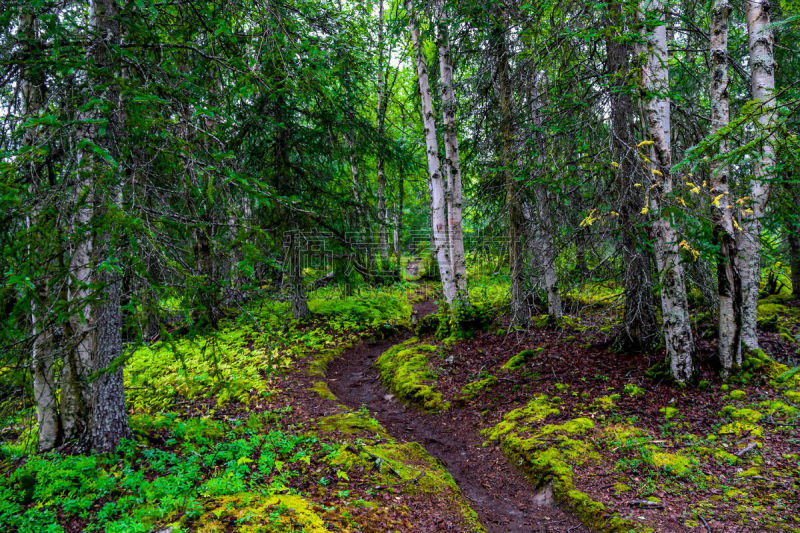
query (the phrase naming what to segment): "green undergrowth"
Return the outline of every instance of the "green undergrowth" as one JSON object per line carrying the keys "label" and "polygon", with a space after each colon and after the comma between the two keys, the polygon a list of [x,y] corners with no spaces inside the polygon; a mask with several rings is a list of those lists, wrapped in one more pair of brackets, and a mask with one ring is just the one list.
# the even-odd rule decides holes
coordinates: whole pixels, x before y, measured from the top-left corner
{"label": "green undergrowth", "polygon": [[308,301],[315,318],[302,322],[292,318],[288,303],[268,301],[254,303],[236,318],[222,321],[218,330],[192,337],[163,340],[140,348],[132,353],[126,364],[125,372],[128,404],[132,412],[156,412],[169,410],[178,402],[191,402],[212,399],[218,407],[233,402],[248,404],[255,398],[268,396],[271,392],[269,377],[272,373],[289,369],[301,358],[314,354],[313,369],[322,375],[326,364],[345,347],[363,336],[408,324],[411,310],[406,297],[408,288],[402,284],[378,290],[365,290],[355,296],[326,300],[334,295],[334,287],[316,291]]}
{"label": "green undergrowth", "polygon": [[399,399],[426,411],[434,412],[449,409],[450,403],[442,399],[442,394],[435,390],[436,377],[429,363],[429,356],[439,350],[436,346],[422,343],[416,336],[406,341],[395,345],[381,355],[376,362],[376,366],[380,372],[381,378],[385,386],[395,393]]}

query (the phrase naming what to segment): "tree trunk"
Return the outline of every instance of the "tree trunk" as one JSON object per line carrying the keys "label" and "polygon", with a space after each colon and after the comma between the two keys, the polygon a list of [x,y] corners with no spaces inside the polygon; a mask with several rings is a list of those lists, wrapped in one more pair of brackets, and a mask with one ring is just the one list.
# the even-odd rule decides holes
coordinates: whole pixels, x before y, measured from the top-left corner
{"label": "tree trunk", "polygon": [[526,325],[530,319],[531,310],[527,299],[522,238],[525,232],[520,187],[514,175],[514,123],[513,108],[506,40],[506,32],[505,21],[502,13],[498,13],[492,34],[496,75],[496,85],[495,89],[499,101],[500,115],[499,142],[500,156],[499,161],[506,191],[506,205],[508,210],[509,260],[511,283],[511,323],[515,325]]}
{"label": "tree trunk", "polygon": [[[52,336],[52,324],[48,324],[48,304],[49,300],[48,273],[45,265],[44,274],[35,281],[30,320],[31,320],[32,336],[31,370],[33,383],[33,394],[38,432],[38,451],[45,452],[53,449],[59,444],[60,426],[54,372],[54,348]],[[32,117],[40,113],[45,103],[45,81],[40,72],[32,68],[23,68],[20,73],[19,90],[22,101],[22,113],[24,117]],[[38,23],[32,10],[21,12],[18,34],[25,51],[25,56],[32,65],[40,47]],[[34,162],[30,162],[23,169],[34,193],[38,192],[40,183]],[[26,128],[21,144],[27,147],[34,146],[38,141],[36,128]],[[40,215],[38,207],[34,206],[31,216],[26,219],[28,229],[39,221]]]}
{"label": "tree trunk", "polygon": [[[383,147],[379,145],[376,157],[377,187],[377,205],[379,229],[379,249],[381,259],[385,264],[388,260],[388,242],[387,237],[388,217],[386,203],[386,188],[385,165]],[[378,63],[379,73],[377,117],[378,127],[378,136],[382,139],[385,133],[385,121],[388,101],[386,73],[384,62],[384,0],[379,0],[378,22],[379,28],[379,36],[378,45],[379,59]]]}
{"label": "tree trunk", "polygon": [[288,259],[288,275],[291,305],[294,318],[301,319],[310,315],[310,311],[307,302],[304,282],[303,271],[302,244],[299,236],[295,231],[290,231],[287,235],[288,245],[287,249]]}
{"label": "tree trunk", "polygon": [[[714,232],[720,247],[720,256],[718,263],[719,327],[719,354],[723,375],[728,376],[733,368],[741,364],[741,304],[742,298],[741,285],[736,264],[736,238],[733,221],[733,199],[730,194],[729,185],[729,168],[725,163],[713,162],[711,166],[711,181],[712,213],[714,224]],[[711,108],[711,133],[715,133],[729,125],[728,62],[728,23],[731,7],[727,0],[715,0],[712,13],[710,40],[710,60],[711,64],[709,92]],[[724,154],[728,149],[728,141],[722,138],[719,142],[719,153]]]}
{"label": "tree trunk", "polygon": [[775,100],[772,94],[775,86],[775,63],[773,53],[774,40],[772,31],[769,27],[771,4],[769,0],[754,0],[746,2],[745,10],[748,32],[752,98],[761,102],[762,112],[758,117],[759,135],[766,135],[759,156],[757,156],[749,188],[750,206],[742,215],[743,231],[738,233],[738,266],[742,289],[742,344],[750,350],[759,349],[756,319],[760,283],[761,223],[770,191],[769,176],[775,163],[775,147],[769,134],[775,122]]}
{"label": "tree trunk", "polygon": [[429,186],[434,250],[439,268],[443,291],[446,303],[450,306],[458,296],[448,248],[448,231],[445,208],[444,181],[441,172],[441,167],[436,129],[432,95],[425,61],[422,49],[421,36],[417,24],[412,1],[408,1],[407,6],[410,19],[410,31],[413,44],[421,104],[421,110],[426,142],[426,148],[429,177]]}
{"label": "tree trunk", "polygon": [[456,289],[456,299],[459,305],[469,305],[465,254],[462,225],[462,209],[463,201],[458,134],[456,123],[456,104],[453,86],[453,69],[444,1],[437,0],[436,6],[437,16],[437,45],[440,71],[443,137],[445,148],[447,195],[447,216],[449,252]]}
{"label": "tree trunk", "polygon": [[792,293],[795,298],[800,298],[800,226],[795,222],[794,227],[790,227],[787,233],[787,238],[789,246],[790,259],[791,277],[792,287],[793,289]]}
{"label": "tree trunk", "polygon": [[[538,176],[534,181],[533,187],[537,210],[536,222],[533,235],[537,253],[535,257],[537,258],[542,272],[548,303],[548,313],[551,317],[560,318],[563,314],[555,263],[557,255],[555,245],[554,225],[550,211],[549,197],[546,185]],[[534,128],[537,154],[537,173],[541,174],[544,169],[546,144],[542,128],[544,124],[542,113],[544,105],[539,75],[534,75],[532,82],[532,93],[529,97]]]}
{"label": "tree trunk", "polygon": [[402,175],[398,176],[397,191],[397,197],[394,210],[393,241],[394,253],[399,266],[402,253],[401,248],[401,239],[403,227],[404,191],[404,180]]}
{"label": "tree trunk", "polygon": [[619,28],[618,33],[606,37],[606,70],[609,77],[609,100],[611,124],[611,142],[614,161],[617,165],[615,179],[619,210],[618,225],[620,233],[619,246],[623,264],[623,281],[625,297],[622,332],[614,343],[624,350],[649,351],[657,345],[659,329],[655,307],[651,254],[645,244],[647,237],[644,217],[640,212],[645,203],[645,197],[641,188],[634,184],[648,181],[639,170],[639,160],[634,147],[636,143],[633,131],[634,111],[631,89],[635,82],[631,78],[631,66],[632,46],[621,37],[624,26],[622,6],[618,1],[609,5],[609,27]]}
{"label": "tree trunk", "polygon": [[[94,346],[90,368],[93,373],[93,380],[90,384],[90,407],[86,430],[82,438],[85,448],[94,453],[113,452],[123,439],[130,437],[124,392],[123,369],[119,361],[122,354],[121,276],[117,271],[107,270],[97,275],[102,288],[102,301],[93,309],[94,327]],[[93,58],[96,66],[116,72],[120,72],[117,64],[108,52],[121,43],[121,32],[117,0],[96,0],[91,4],[92,24],[98,40],[92,48]],[[105,136],[95,129],[95,142],[106,149],[116,160],[120,161],[119,137],[123,134],[123,112],[120,100],[121,92],[114,81],[105,94],[111,110]],[[113,168],[97,174],[96,179],[106,178],[99,187],[95,185],[96,205],[102,215],[108,215],[108,205],[122,206],[122,187],[119,168]],[[96,249],[98,253],[96,262],[115,255],[111,229],[106,229]],[[97,79],[97,84],[109,81]]]}
{"label": "tree trunk", "polygon": [[[663,14],[660,14],[662,23],[649,34],[644,30],[648,48],[646,61],[642,68],[643,87],[646,91],[644,121],[648,128],[651,144],[650,161],[647,165],[651,178],[649,208],[654,212],[653,234],[656,261],[661,277],[662,323],[665,337],[666,351],[671,367],[672,377],[679,382],[688,382],[695,376],[694,347],[677,235],[670,216],[662,211],[665,206],[665,199],[672,192],[670,122],[670,100],[665,96],[669,89],[667,40]],[[643,16],[648,5],[657,11],[663,11],[661,0],[643,0],[641,10]]]}

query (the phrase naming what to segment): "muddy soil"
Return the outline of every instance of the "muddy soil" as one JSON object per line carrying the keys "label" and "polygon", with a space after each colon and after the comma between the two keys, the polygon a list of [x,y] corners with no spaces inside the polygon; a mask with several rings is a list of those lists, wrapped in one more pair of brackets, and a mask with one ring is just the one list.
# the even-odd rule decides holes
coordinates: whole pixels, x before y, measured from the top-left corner
{"label": "muddy soil", "polygon": [[[347,351],[329,365],[327,378],[329,387],[341,402],[356,410],[364,405],[393,437],[400,440],[418,442],[445,465],[479,516],[480,520],[490,533],[523,532],[568,532],[575,533],[588,531],[575,518],[553,504],[551,492],[548,487],[536,487],[510,464],[496,447],[483,447],[484,438],[478,432],[482,418],[476,410],[452,408],[448,412],[437,414],[426,414],[400,403],[381,385],[379,375],[373,365],[377,358],[392,345],[407,339],[411,335],[406,333],[390,340],[360,343]],[[436,311],[434,302],[427,301],[414,306],[419,318]]]}

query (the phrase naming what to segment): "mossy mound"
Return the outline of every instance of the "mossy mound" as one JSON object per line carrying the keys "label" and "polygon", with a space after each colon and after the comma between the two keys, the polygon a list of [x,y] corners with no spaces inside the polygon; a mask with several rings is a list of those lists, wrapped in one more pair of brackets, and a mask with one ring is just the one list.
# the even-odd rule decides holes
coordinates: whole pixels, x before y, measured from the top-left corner
{"label": "mossy mound", "polygon": [[498,378],[492,375],[487,375],[481,379],[473,381],[462,387],[460,393],[456,398],[457,400],[464,401],[468,401],[474,398],[482,391],[490,388],[498,382]]}
{"label": "mossy mound", "polygon": [[379,423],[367,413],[363,410],[328,416],[316,420],[318,431],[324,433],[338,432],[347,435],[366,434],[366,436],[376,436],[387,439],[388,435]]}
{"label": "mossy mound", "polygon": [[548,416],[561,414],[554,406],[560,404],[560,398],[537,395],[527,406],[510,412],[495,426],[484,431],[489,439],[498,441],[509,459],[526,473],[538,485],[551,484],[555,498],[573,511],[585,525],[596,530],[612,532],[627,532],[636,529],[637,525],[607,510],[605,505],[592,499],[589,495],[575,488],[574,479],[574,468],[592,461],[598,461],[600,456],[586,435],[594,430],[595,423],[587,418],[579,417],[560,424],[541,424]]}
{"label": "mossy mound", "polygon": [[506,371],[512,371],[520,368],[533,358],[538,354],[544,351],[544,347],[538,347],[533,350],[524,350],[513,356],[505,363],[501,366],[501,370]]}
{"label": "mossy mound", "polygon": [[381,355],[375,363],[380,372],[382,382],[402,400],[425,411],[434,412],[442,411],[449,408],[449,402],[444,401],[441,394],[434,389],[436,378],[429,366],[428,354],[438,351],[436,346],[420,343],[416,336],[392,347]]}
{"label": "mossy mound", "polygon": [[333,401],[337,399],[330,389],[327,383],[323,381],[317,381],[312,385],[311,389],[315,392],[322,398]]}

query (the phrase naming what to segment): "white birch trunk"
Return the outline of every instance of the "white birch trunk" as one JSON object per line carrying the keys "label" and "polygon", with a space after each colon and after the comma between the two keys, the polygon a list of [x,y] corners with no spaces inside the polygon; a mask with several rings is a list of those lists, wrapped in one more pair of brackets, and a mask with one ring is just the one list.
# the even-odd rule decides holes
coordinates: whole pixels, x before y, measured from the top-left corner
{"label": "white birch trunk", "polygon": [[[756,323],[757,306],[760,283],[761,220],[765,210],[770,191],[769,177],[775,164],[775,146],[769,136],[764,142],[760,153],[756,160],[749,189],[751,212],[745,212],[742,217],[744,231],[738,234],[738,265],[742,288],[742,343],[749,349],[754,350],[759,348]],[[768,134],[775,122],[775,100],[772,93],[775,87],[775,63],[773,54],[774,36],[769,26],[771,4],[769,0],[749,0],[745,5],[748,34],[751,75],[751,90],[753,99],[761,102],[762,112],[758,118],[760,129],[757,134]]]}
{"label": "white birch trunk", "polygon": [[[696,371],[693,358],[694,347],[677,235],[671,219],[661,211],[666,197],[672,190],[671,164],[670,115],[669,87],[666,27],[662,13],[661,23],[649,34],[644,30],[648,48],[646,60],[642,68],[643,87],[647,92],[644,117],[650,138],[653,142],[648,172],[651,177],[650,198],[650,208],[656,217],[653,223],[653,232],[656,261],[661,277],[662,320],[667,354],[671,367],[672,377],[679,382],[686,382],[692,379]],[[660,0],[643,0],[640,13],[643,15],[648,6],[657,11],[663,11],[663,5]]]}
{"label": "white birch trunk", "polygon": [[[719,324],[719,355],[724,375],[728,375],[734,366],[741,364],[741,285],[736,264],[736,237],[733,221],[733,201],[729,187],[729,168],[725,163],[715,162],[711,165],[711,182],[712,212],[715,226],[714,230],[720,245],[721,255],[718,266]],[[715,0],[712,12],[710,39],[710,59],[711,63],[709,91],[711,108],[711,132],[715,133],[729,124],[728,23],[731,7],[728,0]],[[719,153],[723,154],[728,151],[728,141],[722,138],[719,142]]]}
{"label": "white birch trunk", "polygon": [[463,239],[462,218],[463,199],[458,134],[456,123],[456,104],[453,86],[453,68],[443,0],[437,0],[437,44],[439,60],[443,123],[443,140],[445,145],[447,196],[447,215],[449,250],[456,290],[456,299],[460,305],[469,305],[467,281],[465,251]]}
{"label": "white birch trunk", "polygon": [[429,186],[434,250],[439,268],[445,300],[448,305],[452,304],[457,296],[457,292],[448,247],[448,230],[445,209],[444,181],[441,172],[439,153],[432,94],[428,77],[427,68],[423,54],[420,31],[417,27],[415,14],[413,10],[413,2],[409,1],[407,5],[410,19],[410,31],[413,44],[421,103],[421,108],[426,144],[426,148],[429,177]]}

